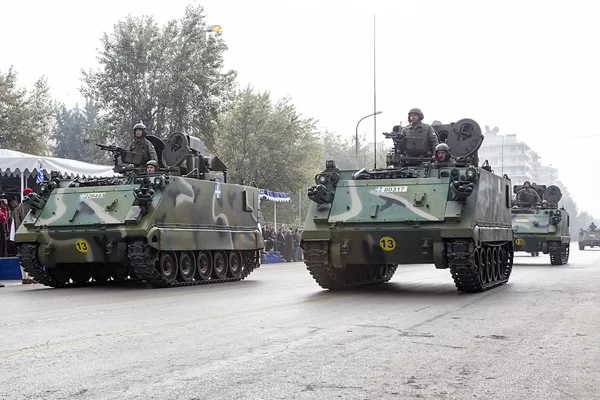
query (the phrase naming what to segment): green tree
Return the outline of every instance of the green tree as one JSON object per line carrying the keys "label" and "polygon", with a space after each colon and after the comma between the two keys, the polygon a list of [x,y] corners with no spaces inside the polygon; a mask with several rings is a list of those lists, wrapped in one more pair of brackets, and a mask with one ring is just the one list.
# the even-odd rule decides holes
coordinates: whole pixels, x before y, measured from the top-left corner
{"label": "green tree", "polygon": [[58,157],[72,159],[86,162],[107,161],[98,155],[94,142],[96,130],[96,121],[99,111],[98,105],[88,99],[83,109],[77,105],[71,109],[67,109],[64,104],[57,104],[55,107],[55,122],[52,133],[52,137],[56,144],[54,148],[54,155]]}
{"label": "green tree", "polygon": [[50,134],[53,111],[52,103],[46,78],[42,77],[37,80],[31,90],[19,86],[17,73],[11,68],[6,74],[0,73],[0,138],[3,148],[41,155],[46,155],[48,148],[48,141]]}
{"label": "green tree", "polygon": [[101,40],[102,45],[98,59],[101,70],[83,72],[84,85],[81,89],[84,95],[97,101],[103,112],[101,117],[108,130],[107,139],[123,145],[128,144],[133,125],[142,120],[150,132],[158,136],[165,136],[174,131],[181,131],[203,138],[208,145],[214,145],[214,134],[217,128],[217,116],[228,104],[236,75],[234,71],[223,71],[223,54],[227,47],[219,34],[208,33],[202,6],[192,4],[186,8],[184,16],[178,20],[171,20],[161,27],[151,16],[134,17],[130,16],[116,24],[111,34],[104,34]]}
{"label": "green tree", "polygon": [[[269,92],[255,92],[250,86],[237,93],[230,110],[221,117],[214,151],[228,165],[230,176],[229,181],[244,184],[255,182],[259,188],[290,193],[293,201],[289,203],[281,203],[277,211],[279,220],[287,222],[298,218],[299,201],[295,201],[300,190],[306,190],[311,183],[316,172],[314,168],[322,154],[322,147],[317,134],[314,119],[302,118],[289,98],[284,98],[275,102],[271,100]],[[273,204],[265,201],[261,206],[265,220],[272,221]]]}
{"label": "green tree", "polygon": [[[356,169],[356,137],[342,137],[341,135],[326,131],[321,137],[323,149],[323,156],[316,168],[319,172],[325,168],[325,160],[335,160],[337,168],[342,169]],[[373,168],[373,156],[374,158],[373,144],[367,142],[366,136],[358,136],[358,162],[359,168],[367,167],[368,168]],[[377,168],[385,168],[386,156],[389,149],[388,145],[383,138],[378,138],[377,149]]]}

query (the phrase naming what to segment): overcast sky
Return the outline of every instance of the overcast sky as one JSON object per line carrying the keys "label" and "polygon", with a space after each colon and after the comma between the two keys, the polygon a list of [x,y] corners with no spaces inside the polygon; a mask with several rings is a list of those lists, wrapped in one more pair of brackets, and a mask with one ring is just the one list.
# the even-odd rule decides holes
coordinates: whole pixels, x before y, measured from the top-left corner
{"label": "overcast sky", "polygon": [[[377,119],[378,141],[384,140],[380,133],[405,120],[409,107],[421,107],[427,123],[436,119],[447,123],[469,116],[484,125],[498,126],[501,133],[515,133],[541,155],[542,163],[553,165],[581,208],[600,217],[600,187],[597,143],[600,139],[596,117],[600,109],[599,6],[592,1],[393,1],[305,0],[296,2],[259,0],[249,1],[206,0],[199,2],[204,5],[208,23],[222,24],[222,36],[230,48],[225,55],[227,67],[238,71],[240,85],[252,84],[256,89],[269,90],[274,98],[289,96],[304,116],[318,118],[320,128],[353,137],[357,120],[373,111],[373,15],[377,17],[377,109],[383,112]],[[79,101],[80,69],[96,68],[96,57],[100,36],[129,13],[136,15],[151,14],[160,22],[181,17],[189,1],[111,0],[88,2],[61,0],[10,1],[0,0],[0,68],[4,73],[12,64],[19,73],[22,84],[30,85],[42,74],[48,78],[54,97],[71,105]],[[373,118],[361,123],[360,132],[373,137]]]}

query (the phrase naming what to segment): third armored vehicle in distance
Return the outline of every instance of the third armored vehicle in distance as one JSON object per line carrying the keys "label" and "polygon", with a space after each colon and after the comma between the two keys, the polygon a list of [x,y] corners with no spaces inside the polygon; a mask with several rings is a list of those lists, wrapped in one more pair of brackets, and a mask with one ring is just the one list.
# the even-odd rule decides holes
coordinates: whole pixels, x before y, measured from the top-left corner
{"label": "third armored vehicle in distance", "polygon": [[394,139],[394,148],[387,158],[387,167],[378,169],[339,170],[333,160],[326,161],[326,169],[315,177],[315,185],[309,189],[308,196],[312,201],[305,222],[301,245],[305,252],[305,262],[309,271],[320,286],[327,289],[336,289],[389,281],[400,264],[432,264],[439,269],[449,269],[459,291],[480,292],[505,283],[509,280],[513,261],[513,235],[511,227],[511,183],[508,177],[495,175],[488,164],[479,165],[476,153],[484,139],[479,125],[471,119],[462,119],[455,123],[433,125],[439,138],[445,140],[455,158],[452,163],[432,163],[432,159],[415,157],[411,155],[426,148],[423,139],[401,135],[399,127],[384,136]]}
{"label": "third armored vehicle in distance", "polygon": [[[551,265],[562,265],[568,263],[570,247],[570,235],[569,231],[570,219],[568,212],[563,208],[559,208],[558,204],[563,195],[557,186],[533,185],[531,186],[548,205],[544,208],[541,203],[537,204],[533,200],[527,199],[523,201],[516,200],[512,212],[512,222],[514,234],[515,251],[530,253],[535,256],[540,252],[550,255]],[[513,188],[514,194],[518,193],[524,187],[516,184]]]}
{"label": "third armored vehicle in distance", "polygon": [[24,269],[39,282],[47,286],[60,287],[70,284],[104,283],[108,281],[143,280],[156,287],[172,287],[243,280],[259,265],[259,251],[265,245],[258,227],[258,187],[226,183],[226,166],[217,157],[209,158],[203,154],[204,146],[199,139],[176,131],[163,142],[159,137],[147,136],[157,150],[159,167],[155,172],[147,172],[145,167],[127,167],[122,165],[141,163],[141,155],[115,146],[98,145],[114,154],[116,176],[101,178],[52,179],[41,182],[37,191],[28,198],[31,210],[16,233],[18,256]]}
{"label": "third armored vehicle in distance", "polygon": [[600,232],[593,222],[587,230],[581,229],[579,233],[578,242],[579,250],[584,250],[586,246],[593,248],[596,247],[600,247]]}

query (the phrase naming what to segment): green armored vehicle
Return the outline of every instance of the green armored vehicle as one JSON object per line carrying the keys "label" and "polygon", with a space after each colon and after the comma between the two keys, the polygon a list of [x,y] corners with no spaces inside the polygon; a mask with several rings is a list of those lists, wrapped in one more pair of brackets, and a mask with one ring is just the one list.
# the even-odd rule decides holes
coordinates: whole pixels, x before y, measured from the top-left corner
{"label": "green armored vehicle", "polygon": [[32,277],[47,286],[60,287],[70,284],[104,283],[110,280],[143,280],[155,287],[170,287],[242,280],[259,266],[259,251],[265,243],[259,230],[258,187],[226,183],[226,166],[216,157],[203,156],[203,143],[198,139],[176,131],[164,142],[156,136],[147,136],[154,146],[160,159],[156,171],[146,173],[146,168],[125,167],[129,164],[140,165],[142,155],[114,146],[98,145],[103,149],[112,151],[115,159],[115,176],[102,178],[51,179],[40,182],[37,193],[31,194],[28,200],[31,210],[15,235],[21,265]]}
{"label": "green armored vehicle", "polygon": [[597,228],[595,224],[592,222],[587,230],[580,229],[578,240],[579,249],[583,251],[587,245],[592,248],[596,247],[600,247],[600,232]]}
{"label": "green armored vehicle", "polygon": [[536,256],[541,252],[550,255],[551,265],[562,265],[568,263],[570,246],[570,235],[569,231],[570,219],[568,212],[563,208],[558,208],[558,203],[562,197],[561,189],[556,186],[534,185],[529,186],[526,181],[523,186],[517,184],[513,188],[513,192],[517,194],[512,210],[512,223],[514,234],[514,249],[518,252],[526,252]]}
{"label": "green armored vehicle", "polygon": [[351,170],[338,170],[333,159],[327,161],[325,170],[316,176],[316,185],[309,189],[308,195],[312,202],[305,222],[301,245],[304,251],[307,268],[319,285],[327,289],[336,289],[390,281],[399,264],[432,264],[439,269],[449,269],[458,291],[479,292],[507,283],[511,274],[513,259],[513,235],[511,227],[511,182],[507,176],[502,177],[493,173],[487,161],[480,168],[476,153],[484,139],[479,125],[471,119],[462,119],[455,123],[433,125],[438,137],[447,144],[455,158],[449,162],[432,163],[432,159],[413,156],[425,148],[424,139],[404,136],[398,126],[384,136],[394,139],[394,148],[387,158],[387,168]]}

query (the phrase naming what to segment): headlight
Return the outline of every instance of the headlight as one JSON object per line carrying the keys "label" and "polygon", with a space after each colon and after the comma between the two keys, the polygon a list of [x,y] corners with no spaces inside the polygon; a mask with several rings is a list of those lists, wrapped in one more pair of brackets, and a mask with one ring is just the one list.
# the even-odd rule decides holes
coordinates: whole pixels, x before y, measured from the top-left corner
{"label": "headlight", "polygon": [[331,174],[330,174],[328,179],[332,184],[336,184],[338,182],[339,178],[339,174],[337,173],[333,173]]}
{"label": "headlight", "polygon": [[317,176],[317,182],[318,184],[322,184],[324,185],[327,181],[328,177],[327,174],[321,174]]}
{"label": "headlight", "polygon": [[165,186],[165,178],[162,176],[158,176],[154,178],[153,183],[154,187],[158,189],[163,189]]}
{"label": "headlight", "polygon": [[475,168],[471,167],[470,167],[466,169],[466,177],[469,181],[473,181],[475,180],[477,175],[477,171]]}

